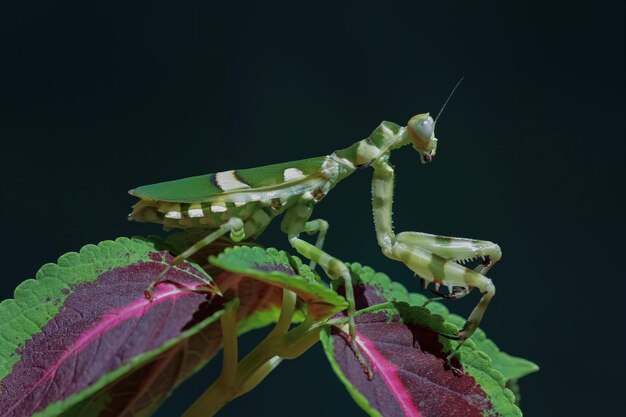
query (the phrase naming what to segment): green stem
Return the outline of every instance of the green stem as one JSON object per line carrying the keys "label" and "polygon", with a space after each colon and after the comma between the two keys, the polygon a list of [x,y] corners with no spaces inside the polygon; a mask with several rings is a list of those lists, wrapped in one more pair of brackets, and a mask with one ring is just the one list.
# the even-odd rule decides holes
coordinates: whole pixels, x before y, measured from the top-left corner
{"label": "green stem", "polygon": [[280,355],[282,358],[290,360],[296,358],[305,352],[320,340],[319,335],[323,327],[324,326],[318,326],[294,340],[288,333],[287,338],[287,345],[281,350]]}
{"label": "green stem", "polygon": [[307,320],[286,334],[272,332],[244,358],[238,364],[235,377],[232,383],[225,383],[225,379],[221,377],[186,411],[183,417],[201,417],[212,416],[230,401],[255,387],[280,363],[280,358],[293,359],[307,350],[319,340],[319,334],[323,326],[318,326],[311,329],[311,320]]}
{"label": "green stem", "polygon": [[226,386],[230,386],[235,382],[238,360],[237,320],[237,309],[228,309],[220,318],[222,330],[223,346],[223,364],[222,371],[219,378]]}
{"label": "green stem", "polygon": [[248,392],[254,388],[268,376],[284,359],[278,356],[275,356],[262,365],[248,380],[244,382],[241,388],[240,392],[238,392],[237,397],[238,397]]}
{"label": "green stem", "polygon": [[283,289],[282,294],[282,302],[280,315],[278,320],[275,326],[270,335],[277,334],[286,334],[292,322],[293,316],[295,311],[297,296],[295,293],[286,289]]}
{"label": "green stem", "polygon": [[205,391],[183,415],[183,417],[201,417],[212,416],[222,408],[230,401],[237,396],[244,386],[249,390],[254,388],[245,383],[260,369],[275,356],[276,348],[274,338],[268,337],[247,355],[238,365],[233,383],[227,385],[221,377]]}

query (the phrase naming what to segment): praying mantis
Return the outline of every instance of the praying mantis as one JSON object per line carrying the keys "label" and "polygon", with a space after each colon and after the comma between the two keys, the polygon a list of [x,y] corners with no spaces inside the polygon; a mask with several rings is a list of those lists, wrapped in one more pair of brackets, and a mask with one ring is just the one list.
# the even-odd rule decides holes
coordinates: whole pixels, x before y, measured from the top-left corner
{"label": "praying mantis", "polygon": [[[275,217],[284,215],[280,228],[287,236],[288,242],[298,253],[309,260],[313,269],[318,264],[332,280],[344,279],[349,333],[354,342],[356,336],[354,316],[355,312],[355,301],[350,271],[343,262],[324,251],[323,245],[328,229],[328,222],[322,219],[311,220],[314,207],[337,185],[356,171],[369,167],[373,168],[372,195],[375,231],[378,243],[386,257],[403,263],[426,283],[434,283],[435,292],[444,298],[457,299],[467,295],[474,287],[481,291],[482,297],[469,316],[464,326],[454,338],[460,340],[455,352],[476,330],[495,291],[495,286],[486,274],[501,257],[499,245],[488,241],[442,236],[410,231],[395,234],[392,225],[392,211],[394,180],[394,171],[389,162],[390,152],[411,144],[424,164],[430,163],[436,155],[437,141],[434,131],[436,122],[427,112],[413,116],[404,127],[384,120],[368,137],[329,155],[249,169],[231,170],[135,188],[128,193],[141,199],[133,208],[128,220],[161,223],[165,228],[202,229],[208,234],[175,258],[146,290],[146,297],[151,298],[153,289],[172,266],[180,263],[216,240],[228,234],[232,242],[255,240]],[[317,234],[316,243],[312,244],[300,238],[301,233]],[[480,259],[476,268],[465,267],[466,261]],[[439,293],[440,286],[447,286],[448,294]]]}

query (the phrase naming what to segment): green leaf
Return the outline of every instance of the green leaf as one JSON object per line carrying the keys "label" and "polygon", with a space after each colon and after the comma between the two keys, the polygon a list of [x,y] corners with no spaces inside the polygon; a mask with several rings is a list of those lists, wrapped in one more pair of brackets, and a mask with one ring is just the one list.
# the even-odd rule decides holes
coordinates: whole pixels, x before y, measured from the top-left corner
{"label": "green leaf", "polygon": [[[306,304],[308,312],[317,320],[324,319],[347,308],[346,300],[326,285],[320,282],[317,276],[298,258],[273,248],[265,249],[258,247],[249,247],[239,246],[225,249],[218,257],[211,257],[210,261],[213,265],[231,273],[240,274],[270,285],[295,292]],[[218,278],[217,283],[224,292],[226,284]]]}
{"label": "green leaf", "polygon": [[143,242],[122,238],[115,242],[105,241],[98,245],[88,245],[82,248],[80,254],[72,252],[62,256],[56,264],[46,264],[38,272],[35,279],[30,279],[23,282],[16,288],[13,299],[4,300],[0,305],[0,380],[10,373],[13,366],[21,357],[15,352],[35,333],[39,332],[51,317],[55,316],[69,295],[71,286],[95,280],[103,272],[111,268],[127,266],[140,260],[144,254],[140,248]]}

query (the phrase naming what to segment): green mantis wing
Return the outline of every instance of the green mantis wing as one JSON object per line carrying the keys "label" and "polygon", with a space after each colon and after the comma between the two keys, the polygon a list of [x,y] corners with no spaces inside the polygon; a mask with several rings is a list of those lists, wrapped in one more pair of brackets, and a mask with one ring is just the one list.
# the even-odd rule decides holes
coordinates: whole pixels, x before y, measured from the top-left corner
{"label": "green mantis wing", "polygon": [[[300,184],[305,187],[297,187],[299,192],[304,189],[314,188],[321,182],[325,181],[321,169],[327,156],[318,157],[248,169],[225,171],[143,186],[130,190],[130,194],[143,200],[188,203],[198,203],[216,200],[231,200],[230,195],[236,200],[236,195],[248,195],[247,202],[256,200],[255,195],[267,196],[277,189],[287,190],[293,186]],[[310,187],[303,183],[311,182]]]}

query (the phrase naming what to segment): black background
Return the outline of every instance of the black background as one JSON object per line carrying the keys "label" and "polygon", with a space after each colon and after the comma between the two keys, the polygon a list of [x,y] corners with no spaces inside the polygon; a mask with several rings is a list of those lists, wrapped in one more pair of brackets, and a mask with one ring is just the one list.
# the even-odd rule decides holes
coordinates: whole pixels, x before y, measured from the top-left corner
{"label": "black background", "polygon": [[[623,275],[624,191],[624,2],[559,1],[541,2],[268,2],[92,2],[76,3],[31,1],[0,10],[0,140],[1,216],[3,229],[2,298],[9,298],[19,281],[34,276],[39,266],[83,245],[117,237],[158,233],[159,226],[125,222],[133,198],[125,191],[139,185],[234,168],[243,168],[327,154],[368,135],[384,119],[403,124],[415,113],[436,112],[460,76],[467,77],[438,122],[439,153],[431,165],[423,167],[410,147],[394,153],[397,178],[394,218],[397,231],[412,230],[493,240],[501,245],[505,257],[490,273],[498,289],[482,326],[504,351],[536,361],[543,370],[522,380],[522,408],[528,416],[614,415],[624,384]],[[220,415],[334,416],[363,415],[328,366],[319,345],[297,360],[284,363],[256,390],[227,406]],[[384,258],[375,242],[369,187],[371,173],[364,170],[341,184],[317,207],[315,215],[331,222],[326,249],[341,259],[366,263],[417,290],[418,283],[404,266]],[[219,368],[218,361],[175,392],[157,416],[177,415],[206,387]],[[260,242],[288,250],[289,245],[274,223]],[[448,306],[457,314],[468,315],[477,295]],[[244,346],[251,346],[265,331],[244,338]]]}

